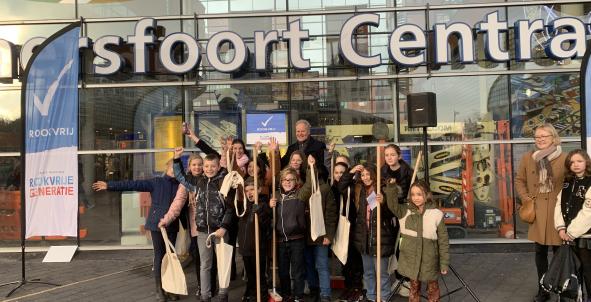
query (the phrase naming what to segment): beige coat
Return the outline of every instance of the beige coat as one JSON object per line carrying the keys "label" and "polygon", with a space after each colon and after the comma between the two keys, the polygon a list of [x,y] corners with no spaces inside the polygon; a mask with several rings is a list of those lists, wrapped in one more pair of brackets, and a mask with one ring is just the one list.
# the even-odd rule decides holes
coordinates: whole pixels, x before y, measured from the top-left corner
{"label": "beige coat", "polygon": [[564,152],[557,158],[551,161],[554,188],[552,192],[548,193],[538,193],[538,174],[536,170],[536,164],[532,157],[532,152],[527,152],[521,159],[515,180],[515,188],[521,200],[534,198],[536,216],[535,221],[529,225],[528,235],[528,239],[544,245],[560,245],[562,242],[554,226],[554,213],[557,200],[557,196],[561,191],[566,170],[565,165],[566,154]]}

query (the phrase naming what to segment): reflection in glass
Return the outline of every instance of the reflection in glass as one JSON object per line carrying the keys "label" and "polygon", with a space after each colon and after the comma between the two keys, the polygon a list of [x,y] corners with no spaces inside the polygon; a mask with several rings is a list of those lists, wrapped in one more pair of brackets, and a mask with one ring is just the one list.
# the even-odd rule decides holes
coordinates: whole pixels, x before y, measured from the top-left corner
{"label": "reflection in glass", "polygon": [[139,16],[152,16],[175,15],[180,15],[179,0],[160,0],[156,1],[134,0],[111,0],[109,1],[79,1],[78,10],[81,17],[88,18],[128,17]]}
{"label": "reflection in glass", "polygon": [[[452,34],[448,39],[448,64],[440,65],[433,64],[431,69],[435,72],[442,72],[459,71],[463,72],[476,71],[480,71],[503,70],[507,68],[507,64],[499,63],[488,61],[485,54],[486,40],[486,35],[480,32],[474,40],[474,56],[476,64],[461,62],[461,49],[463,42]],[[430,11],[430,24],[443,24],[464,23],[472,28],[478,23],[484,21],[487,14],[497,12],[499,21],[507,20],[505,10],[500,8],[481,8],[477,9],[449,10],[436,10]],[[429,57],[434,58],[435,54],[434,43],[435,45],[435,37],[432,31],[428,33]],[[507,50],[506,39],[506,33],[500,33],[499,38],[501,50]]]}
{"label": "reflection in glass", "polygon": [[76,19],[74,1],[51,1],[29,0],[4,0],[0,2],[0,20],[27,20],[50,19]]}
{"label": "reflection in glass", "polygon": [[85,229],[87,234],[83,239],[87,244],[118,245],[146,245],[150,243],[143,228],[151,200],[149,192],[112,192],[106,191],[94,192],[91,187],[93,182],[98,181],[143,180],[161,176],[162,172],[156,168],[159,156],[168,159],[172,158],[172,152],[160,153],[112,154],[79,155],[79,167],[84,175],[84,180],[80,185],[83,193],[80,194],[80,203],[84,208],[84,212],[80,216],[81,229]]}
{"label": "reflection in glass", "polygon": [[9,90],[7,91],[0,91],[0,152],[20,152],[22,140],[21,113],[21,90]]}
{"label": "reflection in glass", "polygon": [[400,140],[405,141],[415,141],[421,138],[422,129],[408,127],[407,106],[407,94],[418,92],[435,92],[437,101],[437,116],[438,126],[428,129],[430,140],[445,141],[476,140],[486,140],[509,139],[509,135],[500,135],[499,128],[501,124],[509,121],[509,99],[506,76],[482,76],[480,77],[473,77],[417,79],[398,79],[400,89],[399,93],[400,127]]}
{"label": "reflection in glass", "polygon": [[[513,238],[514,233],[513,222],[514,201],[512,195],[512,175],[507,171],[511,171],[511,144],[451,145],[438,145],[434,144],[429,147],[429,184],[435,199],[440,201],[441,209],[446,215],[445,221],[450,237],[454,239],[473,238]],[[421,147],[413,147],[416,155]]]}
{"label": "reflection in glass", "polygon": [[[81,90],[80,99],[80,150],[133,149],[162,148],[158,145],[163,135],[176,140],[174,132],[169,133],[168,126],[174,124],[180,128],[182,108],[180,89],[173,87],[149,87],[145,88],[102,88]],[[178,138],[180,143],[180,132]]]}
{"label": "reflection in glass", "polygon": [[[510,25],[519,20],[534,20],[539,19],[543,20],[546,25],[559,18],[568,17],[577,18],[587,24],[590,22],[591,15],[589,15],[590,9],[589,4],[558,4],[554,5],[534,6],[512,7],[508,7],[508,21]],[[565,59],[556,61],[548,58],[544,51],[553,35],[546,30],[546,31],[536,33],[532,35],[530,46],[532,50],[532,60],[527,62],[518,62],[514,60],[511,63],[511,69],[518,70],[527,70],[549,68],[580,68],[581,59]],[[511,46],[511,58],[515,58],[515,49]],[[510,32],[510,42],[514,43],[514,33]],[[566,50],[569,46],[564,46]]]}
{"label": "reflection in glass", "polygon": [[580,119],[581,115],[580,100],[580,78],[578,73],[564,74],[535,74],[515,75],[511,76],[512,133],[514,138],[527,137],[533,137],[533,132],[536,127],[544,123],[551,123],[562,137],[580,135],[581,131]]}
{"label": "reflection in glass", "polygon": [[396,0],[396,6],[420,6],[428,4],[433,5],[444,5],[448,4],[453,5],[462,4],[477,3],[481,3],[500,2],[496,0]]}
{"label": "reflection in glass", "polygon": [[[173,74],[166,69],[162,64],[159,57],[160,53],[159,47],[161,43],[158,39],[163,38],[172,33],[176,32],[180,32],[180,21],[158,21],[156,31],[155,29],[156,42],[153,47],[146,47],[147,55],[147,74],[142,74],[134,73],[134,62],[135,54],[133,44],[122,43],[120,46],[110,46],[110,49],[120,54],[123,60],[123,65],[117,73],[110,75],[98,75],[94,74],[93,64],[98,65],[107,64],[106,60],[96,55],[90,48],[83,51],[83,69],[85,80],[89,83],[97,83],[101,84],[108,83],[134,82],[151,81],[178,81],[182,80],[182,75]],[[120,36],[126,41],[128,36],[134,34],[136,22],[115,22],[111,23],[89,23],[87,33],[88,37],[95,41],[103,36],[112,35]],[[172,55],[179,62],[184,62],[187,54],[183,52],[182,44],[178,43],[172,50]],[[195,76],[190,71],[187,76]]]}

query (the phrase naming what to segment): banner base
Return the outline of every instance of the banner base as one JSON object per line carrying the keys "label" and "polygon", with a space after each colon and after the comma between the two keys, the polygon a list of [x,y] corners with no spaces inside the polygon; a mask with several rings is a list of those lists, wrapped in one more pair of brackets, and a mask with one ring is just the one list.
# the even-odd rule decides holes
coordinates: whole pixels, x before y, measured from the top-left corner
{"label": "banner base", "polygon": [[75,244],[74,246],[50,246],[48,251],[42,262],[44,263],[49,262],[71,262],[72,259],[78,248]]}

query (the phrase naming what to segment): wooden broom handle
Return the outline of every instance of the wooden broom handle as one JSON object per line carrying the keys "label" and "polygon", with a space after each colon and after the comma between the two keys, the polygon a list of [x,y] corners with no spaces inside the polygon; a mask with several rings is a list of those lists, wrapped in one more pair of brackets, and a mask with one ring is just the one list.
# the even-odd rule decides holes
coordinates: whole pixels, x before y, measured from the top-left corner
{"label": "wooden broom handle", "polygon": [[[260,273],[261,275],[260,268],[260,253],[259,240],[260,242],[259,233],[259,224],[258,215],[259,214],[255,213],[254,221],[255,225],[255,253],[256,277],[256,281],[257,301],[261,302],[261,294]],[[255,205],[258,205],[258,169],[257,162],[258,148],[255,143],[253,159],[254,183],[254,201]]]}
{"label": "wooden broom handle", "polygon": [[[376,275],[377,279],[376,290],[376,302],[381,302],[381,204],[377,201],[377,221],[376,226],[377,230],[376,234],[377,238],[376,249],[376,255],[377,259],[376,264]],[[376,187],[376,195],[379,195],[381,192],[381,167],[378,166],[381,161],[381,147],[378,145],[376,148],[376,164],[377,168]],[[370,228],[372,227],[370,221]]]}
{"label": "wooden broom handle", "polygon": [[[272,243],[272,281],[273,291],[275,294],[276,286],[276,227],[275,229],[276,223],[276,207],[274,207],[273,210]],[[272,198],[275,199],[276,197],[276,179],[275,150],[272,150],[271,155],[272,182]]]}

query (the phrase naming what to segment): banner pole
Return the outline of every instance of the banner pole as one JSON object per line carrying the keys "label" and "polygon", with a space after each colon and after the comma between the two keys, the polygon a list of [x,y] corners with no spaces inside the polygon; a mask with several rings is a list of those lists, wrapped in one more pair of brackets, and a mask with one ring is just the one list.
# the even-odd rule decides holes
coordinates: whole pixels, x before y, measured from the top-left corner
{"label": "banner pole", "polygon": [[26,218],[26,163],[26,141],[27,119],[27,85],[29,73],[32,65],[35,60],[45,47],[64,34],[77,27],[81,27],[81,22],[77,21],[65,27],[54,34],[44,41],[36,50],[28,62],[21,79],[21,126],[23,132],[21,138],[21,150],[20,159],[21,163],[20,188],[20,230],[21,252],[21,280],[0,284],[0,287],[15,284],[19,284],[5,296],[9,297],[19,289],[28,283],[43,284],[53,286],[59,286],[61,285],[35,279],[31,280],[26,280],[26,259],[25,255],[26,243],[26,227],[27,223]]}

